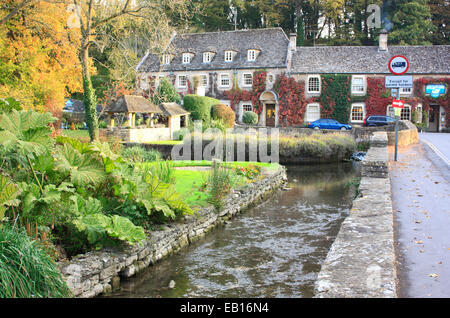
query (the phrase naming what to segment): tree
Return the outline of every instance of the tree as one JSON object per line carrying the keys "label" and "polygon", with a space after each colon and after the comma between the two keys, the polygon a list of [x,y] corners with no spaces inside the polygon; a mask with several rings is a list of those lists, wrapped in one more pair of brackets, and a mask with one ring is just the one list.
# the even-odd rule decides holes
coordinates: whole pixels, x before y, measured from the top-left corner
{"label": "tree", "polygon": [[106,47],[108,42],[115,41],[116,39],[114,32],[119,32],[114,28],[120,29],[124,29],[135,23],[145,24],[158,40],[157,42],[151,42],[147,44],[150,47],[157,44],[159,51],[167,47],[171,36],[170,27],[166,18],[166,14],[167,10],[182,12],[186,7],[187,0],[143,0],[135,1],[127,0],[121,1],[117,0],[107,0],[99,2],[96,0],[71,0],[74,7],[74,12],[77,18],[74,27],[79,30],[80,43],[79,52],[79,59],[82,70],[85,114],[91,140],[98,140],[98,121],[96,111],[96,107],[97,101],[91,78],[91,71],[90,48],[94,45]]}
{"label": "tree", "polygon": [[297,21],[297,41],[296,46],[304,46],[304,40],[305,42],[304,36],[303,19],[302,17],[299,17]]}
{"label": "tree", "polygon": [[12,97],[20,102],[23,108],[50,111],[58,118],[64,104],[64,98],[74,91],[81,90],[81,69],[79,64],[72,62],[77,59],[77,48],[79,44],[75,32],[66,28],[68,15],[64,4],[45,1],[28,1],[23,7],[21,2],[14,0],[7,0],[4,5],[0,6],[0,17],[3,17],[0,24],[0,98]]}
{"label": "tree", "polygon": [[450,27],[449,23],[450,19],[450,2],[447,0],[429,0],[428,3],[432,17],[432,21],[436,28],[436,29],[432,36],[432,40],[433,44],[444,44],[448,45],[450,40]]}
{"label": "tree", "polygon": [[427,4],[427,1],[423,0],[402,0],[397,3],[397,9],[392,19],[393,25],[393,29],[390,35],[391,42],[395,44],[408,45],[430,45],[431,35],[436,29],[431,20],[431,16],[430,9]]}

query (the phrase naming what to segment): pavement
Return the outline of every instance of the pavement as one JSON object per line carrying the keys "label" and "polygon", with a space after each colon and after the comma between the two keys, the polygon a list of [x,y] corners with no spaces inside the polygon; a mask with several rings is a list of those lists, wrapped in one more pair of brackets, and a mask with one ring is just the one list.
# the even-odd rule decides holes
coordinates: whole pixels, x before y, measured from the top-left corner
{"label": "pavement", "polygon": [[440,133],[419,133],[420,143],[399,149],[397,162],[394,161],[394,151],[393,147],[389,150],[390,161],[389,165],[391,179],[392,199],[394,214],[394,233],[398,265],[397,270],[399,282],[398,287],[398,296],[412,298],[450,298],[450,134]]}

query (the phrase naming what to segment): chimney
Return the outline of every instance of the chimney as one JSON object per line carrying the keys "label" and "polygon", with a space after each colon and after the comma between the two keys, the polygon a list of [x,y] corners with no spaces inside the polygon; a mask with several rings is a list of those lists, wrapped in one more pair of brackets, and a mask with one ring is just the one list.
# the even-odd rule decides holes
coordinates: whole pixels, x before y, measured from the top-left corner
{"label": "chimney", "polygon": [[289,37],[290,44],[289,44],[291,52],[292,51],[296,51],[297,44],[296,46],[297,38],[297,34],[295,33],[291,33],[290,32]]}
{"label": "chimney", "polygon": [[382,29],[380,32],[379,37],[379,51],[388,51],[388,32],[386,29]]}

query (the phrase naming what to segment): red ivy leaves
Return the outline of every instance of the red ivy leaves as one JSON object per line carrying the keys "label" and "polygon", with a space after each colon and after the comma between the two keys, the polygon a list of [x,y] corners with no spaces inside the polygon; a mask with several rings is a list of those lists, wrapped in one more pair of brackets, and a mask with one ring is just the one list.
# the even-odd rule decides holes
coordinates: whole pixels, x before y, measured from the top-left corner
{"label": "red ivy leaves", "polygon": [[280,82],[278,86],[279,104],[279,122],[283,127],[288,126],[293,126],[302,124],[305,111],[305,107],[304,90],[305,86],[304,82],[299,83],[293,78],[289,78],[282,74],[279,79]]}

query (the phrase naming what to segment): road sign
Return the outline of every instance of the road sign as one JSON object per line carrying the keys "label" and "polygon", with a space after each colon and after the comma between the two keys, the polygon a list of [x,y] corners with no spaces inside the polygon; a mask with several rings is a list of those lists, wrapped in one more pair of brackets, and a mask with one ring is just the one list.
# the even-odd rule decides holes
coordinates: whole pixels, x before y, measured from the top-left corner
{"label": "road sign", "polygon": [[406,73],[409,68],[409,62],[407,58],[401,55],[396,55],[391,58],[388,64],[389,69],[392,74],[397,75],[401,75],[405,73]]}
{"label": "road sign", "polygon": [[413,86],[413,81],[412,76],[406,75],[404,76],[386,76],[385,79],[385,87],[388,88],[412,88]]}
{"label": "road sign", "polygon": [[402,100],[400,100],[394,99],[392,103],[392,106],[395,108],[404,108],[405,102]]}

